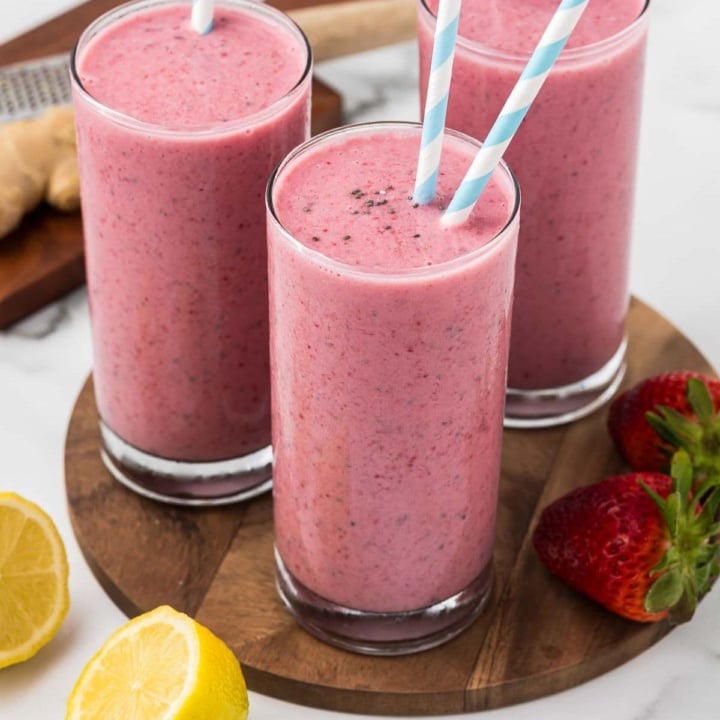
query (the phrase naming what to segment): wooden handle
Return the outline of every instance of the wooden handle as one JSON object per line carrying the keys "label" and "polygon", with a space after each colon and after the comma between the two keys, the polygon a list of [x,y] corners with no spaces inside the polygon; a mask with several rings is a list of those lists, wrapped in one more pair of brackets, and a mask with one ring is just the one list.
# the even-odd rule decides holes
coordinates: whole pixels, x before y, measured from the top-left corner
{"label": "wooden handle", "polygon": [[333,3],[293,10],[288,13],[306,34],[313,49],[314,61],[322,61],[415,38],[416,32],[416,0],[351,0],[347,2]]}

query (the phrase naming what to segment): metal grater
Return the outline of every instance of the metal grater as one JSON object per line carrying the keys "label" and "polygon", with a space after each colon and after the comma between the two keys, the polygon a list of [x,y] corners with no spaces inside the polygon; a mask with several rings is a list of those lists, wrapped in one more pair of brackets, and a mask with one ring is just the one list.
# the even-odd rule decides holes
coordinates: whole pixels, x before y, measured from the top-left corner
{"label": "metal grater", "polygon": [[26,62],[0,67],[0,122],[8,121],[36,115],[50,105],[69,103],[71,99],[69,75],[69,56],[65,54],[43,58],[35,61]]}

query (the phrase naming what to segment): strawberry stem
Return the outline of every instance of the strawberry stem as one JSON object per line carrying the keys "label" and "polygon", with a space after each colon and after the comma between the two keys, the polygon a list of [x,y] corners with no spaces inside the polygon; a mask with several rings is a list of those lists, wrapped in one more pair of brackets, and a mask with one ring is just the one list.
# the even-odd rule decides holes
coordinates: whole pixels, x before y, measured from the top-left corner
{"label": "strawberry stem", "polygon": [[689,620],[694,613],[699,599],[707,592],[720,571],[718,564],[720,549],[719,539],[720,523],[716,521],[718,508],[720,504],[720,482],[716,479],[709,479],[702,484],[693,498],[692,491],[694,472],[690,456],[686,450],[680,449],[673,456],[671,464],[672,491],[665,499],[642,482],[640,483],[658,508],[667,526],[670,545],[659,562],[650,573],[658,576],[645,597],[645,608],[647,612],[656,613],[669,609],[671,622],[677,623]]}
{"label": "strawberry stem", "polygon": [[669,454],[678,449],[687,450],[693,467],[696,483],[702,483],[710,477],[720,477],[720,414],[716,411],[713,399],[705,382],[697,378],[688,378],[686,389],[687,398],[694,417],[689,417],[676,409],[665,405],[657,405],[654,411],[647,412],[645,417],[663,443],[662,451]]}

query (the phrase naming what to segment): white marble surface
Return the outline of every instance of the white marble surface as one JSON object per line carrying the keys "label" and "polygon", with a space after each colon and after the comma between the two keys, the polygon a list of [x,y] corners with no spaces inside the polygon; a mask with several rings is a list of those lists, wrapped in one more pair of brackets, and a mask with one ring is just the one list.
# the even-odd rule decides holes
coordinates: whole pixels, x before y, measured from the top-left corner
{"label": "white marble surface", "polygon": [[[632,278],[633,291],[668,317],[692,339],[716,367],[720,367],[720,337],[715,312],[720,303],[720,239],[714,218],[720,199],[720,83],[718,79],[717,38],[720,31],[720,3],[716,0],[654,0],[646,86]],[[71,531],[64,499],[62,462],[64,438],[72,404],[91,366],[87,306],[84,291],[79,291],[6,332],[0,332],[0,488],[19,491],[43,505],[54,518],[67,545],[71,569],[72,609],[57,638],[31,661],[0,672],[0,720],[56,720],[64,717],[64,702],[85,661],[124,618],[105,595],[86,566]],[[720,681],[720,590],[715,590],[703,603],[695,619],[628,664],[582,686],[539,701],[481,714],[487,720],[526,720],[537,718],[599,720],[708,720],[720,716],[720,698],[714,685]],[[408,44],[328,63],[317,69],[321,76],[344,92],[352,119],[416,119],[417,110],[415,46]],[[0,42],[78,3],[72,0],[0,1]],[[253,693],[251,720],[338,720],[351,717],[288,704]]]}

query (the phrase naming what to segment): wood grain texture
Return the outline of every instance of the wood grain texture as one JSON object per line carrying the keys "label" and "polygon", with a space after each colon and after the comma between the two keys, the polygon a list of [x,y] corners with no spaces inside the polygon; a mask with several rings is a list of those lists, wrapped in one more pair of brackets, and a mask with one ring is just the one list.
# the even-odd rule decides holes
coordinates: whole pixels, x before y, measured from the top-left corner
{"label": "wood grain texture", "polygon": [[314,58],[317,62],[416,38],[417,16],[417,0],[345,0],[324,6],[315,6],[293,10],[290,14],[293,19],[304,31],[313,49]]}
{"label": "wood grain texture", "polygon": [[[166,602],[197,617],[230,644],[242,663],[251,689],[297,703],[342,711],[380,714],[427,715],[495,708],[540,697],[571,687],[616,667],[646,649],[670,630],[669,624],[639,625],[613,615],[551,578],[534,555],[529,538],[541,508],[565,491],[623,469],[605,430],[605,410],[566,427],[536,431],[506,431],[504,440],[493,593],[486,612],[465,633],[444,646],[418,655],[396,658],[372,658],[341,651],[319,642],[297,627],[278,601],[273,579],[271,498],[266,496],[236,507],[206,510],[175,509],[138,497],[114,481],[100,462],[92,382],[88,380],[73,412],[66,443],[66,488],[73,528],[89,564],[113,600],[130,616]],[[629,318],[629,368],[625,386],[657,372],[683,368],[714,372],[697,350],[671,325],[642,302],[633,301]]]}
{"label": "wood grain texture", "polygon": [[[18,230],[5,238],[0,238],[0,329],[4,328],[82,284],[84,280],[84,260],[81,218],[79,213],[63,214],[43,204],[26,218]],[[121,3],[117,0],[92,0],[0,46],[0,65],[8,64],[69,51],[84,28],[98,16]],[[341,99],[337,92],[317,80],[313,85],[312,134],[339,126],[342,120]],[[272,4],[285,10],[307,6],[311,0],[273,0]],[[313,5],[322,4],[329,0],[312,0]]]}

